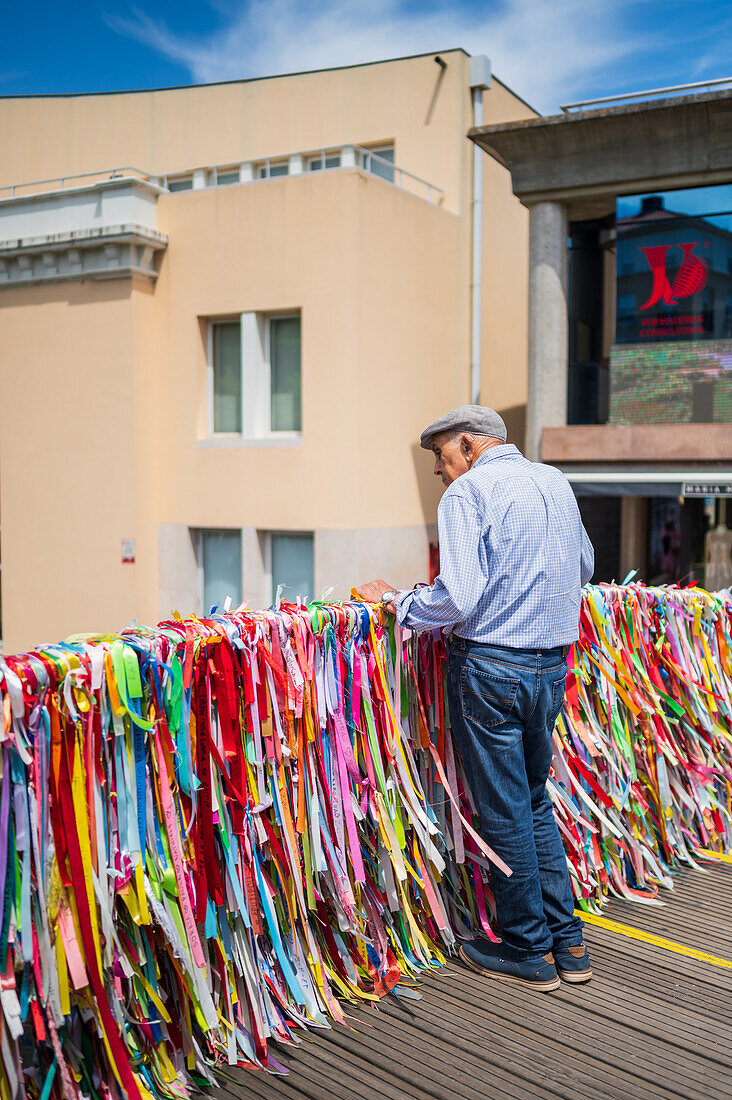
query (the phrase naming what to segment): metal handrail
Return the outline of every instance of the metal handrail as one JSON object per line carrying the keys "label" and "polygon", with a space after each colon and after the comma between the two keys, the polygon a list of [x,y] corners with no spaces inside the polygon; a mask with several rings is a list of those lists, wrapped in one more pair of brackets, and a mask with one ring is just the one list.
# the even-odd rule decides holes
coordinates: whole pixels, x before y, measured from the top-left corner
{"label": "metal handrail", "polygon": [[[320,153],[324,171],[337,171],[347,166],[342,163],[344,149],[353,149],[366,165],[375,160],[383,165],[394,176],[390,182],[404,190],[405,179],[427,190],[428,201],[439,203],[444,195],[444,190],[396,164],[369,148],[348,143],[343,145],[326,147],[290,154],[302,157],[304,161]],[[103,169],[0,186],[0,198],[4,192],[9,192],[9,197],[19,197],[18,192],[28,188],[36,188],[48,185],[56,185],[63,190],[70,181],[82,181],[96,177],[100,182],[123,177],[125,173],[133,173],[146,182],[159,181],[166,189],[168,180],[192,175],[194,170],[190,168],[160,173],[145,171],[133,166],[122,166],[111,169]],[[289,161],[287,154],[250,161],[254,167],[266,166],[266,178],[276,178],[270,176],[270,165]],[[217,174],[220,169],[232,170],[236,166],[236,162],[229,161],[224,164],[204,167],[204,171],[210,175],[212,182],[206,181],[206,187],[217,186]],[[325,158],[337,153],[341,155],[341,165],[337,168],[325,168]],[[40,193],[31,191],[30,195]]]}
{"label": "metal handrail", "polygon": [[577,102],[559,106],[564,113],[568,113],[574,109],[597,105],[605,103],[613,103],[644,98],[650,96],[687,91],[699,88],[706,88],[715,86],[732,84],[732,77],[728,78],[716,78],[711,80],[646,90],[633,93],[625,93],[614,96],[609,96]]}
{"label": "metal handrail", "polygon": [[0,185],[0,191],[11,191],[11,197],[16,197],[17,188],[23,188],[41,186],[47,184],[60,184],[60,189],[64,189],[67,181],[86,179],[93,177],[101,177],[105,179],[112,179],[120,177],[125,173],[133,172],[147,181],[155,177],[151,174],[133,166],[123,166],[112,169],[103,169],[82,173],[73,174],[23,182],[14,184]]}
{"label": "metal handrail", "polygon": [[428,190],[429,201],[433,201],[433,193],[437,193],[440,196],[444,196],[444,190],[432,184],[413,173],[400,167],[393,162],[381,156],[377,153],[365,147],[354,145],[353,147],[357,152],[370,159],[375,159],[383,164],[389,169],[394,172],[396,178],[398,173],[399,181],[398,186],[403,189],[403,179],[405,176],[424,187]]}

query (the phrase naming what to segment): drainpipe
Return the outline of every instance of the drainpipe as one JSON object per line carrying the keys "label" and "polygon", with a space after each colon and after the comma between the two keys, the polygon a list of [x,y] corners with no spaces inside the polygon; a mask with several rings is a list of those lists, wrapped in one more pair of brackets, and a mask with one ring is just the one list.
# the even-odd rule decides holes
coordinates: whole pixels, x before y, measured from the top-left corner
{"label": "drainpipe", "polygon": [[[483,150],[473,142],[472,220],[471,327],[470,401],[474,404],[480,403],[482,322],[482,263],[483,257],[482,224]],[[491,86],[491,67],[489,59],[484,55],[477,55],[470,58],[470,79],[472,110],[473,127],[483,125],[483,92]]]}

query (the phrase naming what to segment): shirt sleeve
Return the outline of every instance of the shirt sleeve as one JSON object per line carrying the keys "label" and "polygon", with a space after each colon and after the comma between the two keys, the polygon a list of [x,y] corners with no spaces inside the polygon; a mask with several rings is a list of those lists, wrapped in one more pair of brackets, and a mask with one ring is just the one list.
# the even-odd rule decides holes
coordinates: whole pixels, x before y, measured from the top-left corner
{"label": "shirt sleeve", "polygon": [[448,493],[443,497],[438,510],[438,525],[441,571],[433,584],[406,594],[397,600],[397,616],[400,624],[419,632],[437,629],[448,629],[462,623],[474,613],[485,588],[486,579],[480,566],[479,545],[482,534],[480,520],[475,506],[461,495]]}
{"label": "shirt sleeve", "polygon": [[582,540],[580,566],[581,582],[582,587],[589,582],[593,575],[595,566],[594,549],[587,533],[582,525]]}

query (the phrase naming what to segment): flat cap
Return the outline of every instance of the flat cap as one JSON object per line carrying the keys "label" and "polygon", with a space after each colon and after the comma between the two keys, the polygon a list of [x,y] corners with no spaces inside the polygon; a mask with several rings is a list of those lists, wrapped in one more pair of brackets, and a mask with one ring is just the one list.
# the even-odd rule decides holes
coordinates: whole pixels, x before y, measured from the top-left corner
{"label": "flat cap", "polygon": [[432,441],[438,434],[448,431],[466,432],[498,439],[505,443],[507,438],[507,431],[504,421],[498,413],[490,408],[478,405],[464,405],[442,416],[427,427],[420,436],[420,447],[430,450]]}

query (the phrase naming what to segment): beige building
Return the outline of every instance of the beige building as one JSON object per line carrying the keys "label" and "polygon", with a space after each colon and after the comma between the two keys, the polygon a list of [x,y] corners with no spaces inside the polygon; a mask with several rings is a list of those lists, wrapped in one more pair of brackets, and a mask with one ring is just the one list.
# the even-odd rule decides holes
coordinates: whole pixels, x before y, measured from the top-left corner
{"label": "beige building", "polygon": [[343,598],[354,582],[376,575],[405,584],[427,576],[440,485],[416,442],[421,428],[440,413],[477,395],[505,413],[512,439],[522,443],[527,361],[527,214],[511,191],[510,174],[465,138],[472,124],[532,118],[532,109],[490,74],[488,61],[456,50],[369,65],[257,80],[129,93],[4,99],[0,107],[0,526],[3,643],[6,653],[79,631],[117,629],[132,619],[151,623],[175,609],[201,612],[227,594],[258,607],[270,603],[279,583],[317,597],[328,584]]}

